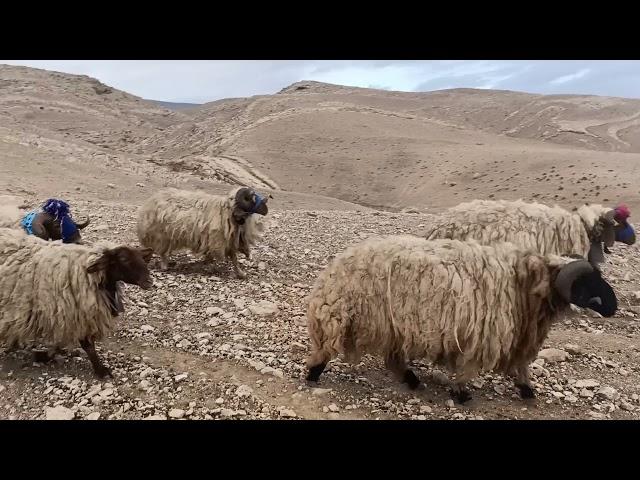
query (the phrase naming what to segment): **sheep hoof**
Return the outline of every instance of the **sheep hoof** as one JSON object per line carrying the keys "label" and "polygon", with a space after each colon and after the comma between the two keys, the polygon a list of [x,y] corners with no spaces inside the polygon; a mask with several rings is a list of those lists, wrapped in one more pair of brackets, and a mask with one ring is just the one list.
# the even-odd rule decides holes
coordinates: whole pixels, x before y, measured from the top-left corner
{"label": "sheep hoof", "polygon": [[50,353],[46,350],[37,350],[33,351],[33,361],[38,363],[45,364],[50,362],[53,360],[53,356],[49,354]]}
{"label": "sheep hoof", "polygon": [[326,366],[326,363],[322,363],[320,364],[309,368],[308,374],[306,378],[307,383],[308,382],[313,382],[317,383],[318,381],[320,376],[324,370]]}
{"label": "sheep hoof", "polygon": [[408,385],[409,389],[413,390],[417,389],[421,386],[421,382],[420,381],[413,371],[407,369],[404,374],[402,381],[402,383],[406,383]]}
{"label": "sheep hoof", "polygon": [[453,399],[460,404],[462,404],[472,399],[472,397],[470,393],[467,389],[451,389],[450,394]]}
{"label": "sheep hoof", "polygon": [[516,385],[519,390],[521,398],[526,399],[531,399],[535,398],[535,392],[531,386],[527,385]]}

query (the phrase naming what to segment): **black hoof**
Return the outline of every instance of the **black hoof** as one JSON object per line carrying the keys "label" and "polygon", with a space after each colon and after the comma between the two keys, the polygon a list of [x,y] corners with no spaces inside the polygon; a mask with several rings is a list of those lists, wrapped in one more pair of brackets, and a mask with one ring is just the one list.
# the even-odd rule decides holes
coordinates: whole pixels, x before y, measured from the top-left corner
{"label": "black hoof", "polygon": [[109,377],[113,378],[113,375],[111,371],[108,367],[104,366],[101,366],[94,369],[95,375],[99,378],[103,379],[101,378]]}
{"label": "black hoof", "polygon": [[34,362],[44,364],[48,363],[54,358],[50,355],[49,355],[48,351],[34,351],[33,354],[33,358]]}
{"label": "black hoof", "polygon": [[407,369],[404,374],[402,381],[402,383],[406,383],[411,390],[415,390],[419,387],[421,383],[417,376],[415,375],[413,371]]}
{"label": "black hoof", "polygon": [[326,366],[326,363],[323,363],[310,368],[307,375],[306,380],[309,381],[314,382],[318,382],[320,376],[324,370]]}
{"label": "black hoof", "polygon": [[472,399],[472,397],[469,391],[465,389],[460,390],[452,389],[451,388],[450,393],[451,397],[458,403],[462,404]]}
{"label": "black hoof", "polygon": [[526,399],[531,399],[535,398],[535,391],[530,386],[526,385],[516,385],[519,390],[521,398]]}

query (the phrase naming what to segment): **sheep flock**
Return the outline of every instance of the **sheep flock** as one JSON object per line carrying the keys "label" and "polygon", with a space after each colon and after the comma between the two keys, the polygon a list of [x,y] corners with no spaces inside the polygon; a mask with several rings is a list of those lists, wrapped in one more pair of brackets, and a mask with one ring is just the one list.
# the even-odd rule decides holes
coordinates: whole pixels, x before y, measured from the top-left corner
{"label": "sheep flock", "polygon": [[[301,339],[285,347],[299,349],[301,361],[292,376],[300,388],[321,392],[353,377],[334,373],[358,370],[357,378],[367,374],[364,367],[379,358],[395,379],[397,387],[413,392],[438,388],[460,407],[475,397],[468,386],[483,374],[511,378],[522,400],[538,396],[530,374],[542,368],[536,362],[552,328],[570,311],[592,312],[605,321],[619,312],[622,300],[607,271],[608,249],[635,243],[635,233],[622,237],[621,232],[634,228],[612,208],[585,204],[572,213],[558,206],[514,202],[477,200],[456,206],[408,233],[384,229],[337,247],[335,255],[315,259],[317,267],[308,295],[300,296],[296,324],[301,327]],[[201,257],[199,267],[219,285],[243,285],[259,293],[264,272],[275,265],[264,256],[266,231],[281,241],[274,248],[287,251],[286,237],[277,234],[281,213],[267,208],[268,196],[246,186],[232,188],[225,196],[172,188],[159,191],[142,203],[128,227],[127,242],[102,239],[100,232],[91,232],[94,243],[76,236],[63,241],[64,220],[43,210],[21,207],[17,223],[15,208],[0,209],[0,344],[6,349],[1,355],[32,351],[37,363],[51,362],[52,354],[43,355],[35,345],[59,352],[79,346],[84,351],[97,378],[118,377],[117,365],[128,353],[102,361],[95,347],[109,335],[118,343],[117,327],[129,323],[128,311],[161,316],[166,312],[153,312],[148,302],[128,300],[138,296],[138,287],[148,299],[160,291],[171,301],[175,274],[188,283],[193,266],[185,262],[185,252]],[[424,381],[412,365],[443,368],[448,378],[447,388]],[[27,231],[23,220],[30,211],[43,218],[41,231],[55,230],[58,236]],[[269,318],[257,301],[228,325],[241,324],[249,312]],[[278,373],[277,363],[264,363],[253,355],[258,370]],[[210,334],[198,337],[198,347],[209,356]],[[227,319],[213,312],[209,324],[217,326]],[[142,334],[153,332],[148,325],[134,325]],[[229,260],[234,276],[225,273],[225,259]],[[89,220],[74,225],[89,232]],[[190,308],[202,303],[202,297],[196,294]],[[303,232],[312,239],[314,231]]]}

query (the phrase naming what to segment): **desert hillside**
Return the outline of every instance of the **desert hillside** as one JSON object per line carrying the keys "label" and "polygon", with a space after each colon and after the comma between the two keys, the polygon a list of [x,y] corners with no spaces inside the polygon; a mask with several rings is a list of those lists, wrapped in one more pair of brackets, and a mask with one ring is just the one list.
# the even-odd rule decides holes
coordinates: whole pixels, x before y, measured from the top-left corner
{"label": "desert hillside", "polygon": [[619,310],[612,319],[576,307],[560,318],[531,369],[537,400],[521,401],[511,379],[485,372],[472,382],[473,401],[457,405],[449,397],[450,376],[425,361],[411,363],[424,386],[411,392],[394,380],[379,358],[367,356],[356,366],[334,360],[316,387],[303,382],[309,343],[305,317],[306,301],[319,272],[348,245],[377,234],[419,233],[440,209],[476,198],[534,199],[571,208],[583,202],[629,203],[633,219],[640,213],[640,101],[588,96],[542,96],[514,92],[460,89],[425,93],[408,93],[356,88],[302,81],[271,95],[220,100],[198,106],[142,99],[87,77],[20,67],[0,66],[0,196],[15,196],[32,208],[51,195],[69,200],[76,216],[93,218],[82,238],[137,245],[136,211],[145,198],[167,185],[221,194],[242,183],[274,195],[269,202],[269,230],[243,264],[249,278],[236,280],[228,261],[206,263],[188,253],[175,254],[166,272],[150,263],[155,286],[146,292],[131,286],[124,287],[125,309],[112,334],[96,346],[115,378],[97,381],[83,351],[71,348],[47,364],[35,363],[29,350],[11,351],[0,343],[0,419],[292,419],[609,419],[637,419],[640,411],[640,247],[615,245],[603,268],[619,299]]}

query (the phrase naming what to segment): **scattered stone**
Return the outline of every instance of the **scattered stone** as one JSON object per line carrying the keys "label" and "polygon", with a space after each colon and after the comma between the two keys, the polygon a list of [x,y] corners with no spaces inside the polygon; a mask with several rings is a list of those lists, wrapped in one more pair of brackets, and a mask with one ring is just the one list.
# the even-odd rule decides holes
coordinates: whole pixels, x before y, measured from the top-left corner
{"label": "scattered stone", "polygon": [[635,407],[633,405],[626,401],[621,401],[620,406],[621,409],[628,411],[634,411],[635,409]]}
{"label": "scattered stone", "polygon": [[55,407],[45,407],[45,414],[46,420],[73,420],[76,414],[70,409],[63,406],[57,406]]}
{"label": "scattered stone", "polygon": [[146,417],[145,416],[144,420],[167,420],[167,417],[163,415],[154,415]]}
{"label": "scattered stone", "polygon": [[328,406],[329,411],[333,412],[337,412],[339,411],[339,407],[333,403]]}
{"label": "scattered stone", "polygon": [[100,413],[98,412],[95,412],[91,413],[85,417],[88,420],[98,420],[100,417]]}
{"label": "scattered stone", "polygon": [[432,413],[432,408],[428,406],[424,405],[422,407],[421,405],[419,410],[421,414],[428,414]]}
{"label": "scattered stone", "polygon": [[176,375],[174,378],[175,382],[178,383],[184,381],[188,376],[187,372],[182,374]]}
{"label": "scattered stone", "polygon": [[582,388],[591,389],[597,388],[600,384],[597,380],[593,379],[588,379],[584,380],[580,380],[576,381],[574,386],[577,388],[582,389]]}
{"label": "scattered stone", "polygon": [[278,306],[274,303],[266,300],[261,300],[261,301],[248,307],[251,313],[258,316],[266,316],[275,314],[279,312]]}
{"label": "scattered stone", "polygon": [[240,385],[236,390],[235,395],[241,398],[245,397],[249,397],[253,394],[253,389],[250,387],[246,385]]}
{"label": "scattered stone", "polygon": [[279,411],[279,415],[282,417],[287,418],[293,418],[297,417],[297,415],[294,410],[283,408],[282,407]]}
{"label": "scattered stone", "polygon": [[575,344],[568,343],[564,345],[564,349],[569,353],[573,355],[578,355],[582,353],[582,349],[576,344]]}
{"label": "scattered stone", "polygon": [[170,418],[179,419],[183,418],[185,415],[185,411],[181,409],[171,409],[168,414]]}
{"label": "scattered stone", "polygon": [[571,355],[566,351],[554,348],[548,348],[541,350],[538,354],[538,358],[541,358],[545,360],[545,362],[551,363],[562,362],[567,360]]}
{"label": "scattered stone", "polygon": [[116,187],[116,185],[112,183],[108,183],[107,186],[108,188],[115,189]]}
{"label": "scattered stone", "polygon": [[596,393],[597,396],[605,398],[612,401],[617,399],[621,396],[620,395],[613,387],[605,386],[599,389]]}
{"label": "scattered stone", "polygon": [[593,391],[586,388],[584,388],[580,391],[579,395],[580,397],[587,398],[592,398],[595,394]]}
{"label": "scattered stone", "polygon": [[453,408],[455,405],[454,401],[451,399],[449,399],[445,401],[445,405],[449,408]]}
{"label": "scattered stone", "polygon": [[332,390],[333,389],[319,388],[314,388],[311,390],[311,394],[315,396],[322,396],[327,394],[331,392]]}

